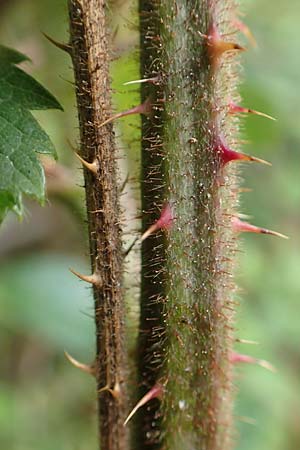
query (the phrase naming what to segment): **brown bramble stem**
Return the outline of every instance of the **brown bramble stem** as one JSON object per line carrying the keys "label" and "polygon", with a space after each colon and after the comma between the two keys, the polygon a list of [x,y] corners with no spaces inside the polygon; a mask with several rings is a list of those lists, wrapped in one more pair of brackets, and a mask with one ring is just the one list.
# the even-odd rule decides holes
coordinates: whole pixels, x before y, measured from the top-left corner
{"label": "brown bramble stem", "polygon": [[95,304],[96,348],[95,371],[97,383],[98,422],[101,450],[126,450],[128,446],[127,431],[123,425],[126,416],[127,398],[125,386],[126,367],[125,354],[123,346],[124,323],[124,312],[122,282],[122,258],[120,220],[119,193],[117,180],[116,149],[111,124],[100,128],[106,116],[111,114],[111,97],[109,73],[109,45],[107,33],[108,23],[106,4],[105,0],[69,0],[70,32],[70,45],[75,77],[80,133],[80,159],[84,166],[84,173],[92,271],[93,275],[85,276],[76,273],[81,279],[92,283]]}

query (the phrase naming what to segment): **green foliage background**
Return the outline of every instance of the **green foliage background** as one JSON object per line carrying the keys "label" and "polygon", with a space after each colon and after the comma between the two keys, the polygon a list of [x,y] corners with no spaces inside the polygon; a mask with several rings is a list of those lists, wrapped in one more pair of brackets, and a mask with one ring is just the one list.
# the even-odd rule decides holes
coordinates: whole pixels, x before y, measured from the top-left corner
{"label": "green foliage background", "polygon": [[[67,56],[48,43],[42,36],[41,30],[58,40],[67,41],[67,6],[62,0],[14,0],[0,3],[0,42],[27,54],[33,62],[22,66],[51,91],[64,107],[65,113],[50,111],[35,113],[57,147],[60,163],[68,167],[49,183],[48,203],[44,209],[27,201],[25,219],[21,223],[12,215],[5,220],[0,233],[0,447],[15,450],[79,450],[96,448],[94,381],[73,369],[63,358],[64,349],[87,363],[93,358],[93,309],[89,290],[68,272],[69,266],[88,272],[88,256],[82,209],[81,171],[66,140],[76,143],[77,127],[72,78],[71,62]],[[277,0],[243,0],[243,10],[247,12],[246,21],[255,35],[259,46],[244,54],[245,69],[242,90],[245,105],[275,116],[279,121],[273,122],[257,117],[246,118],[244,138],[252,142],[242,150],[273,162],[272,169],[251,165],[244,167],[244,187],[253,188],[252,192],[242,194],[241,212],[252,215],[254,223],[280,231],[290,236],[289,242],[261,235],[244,236],[238,274],[240,303],[237,323],[238,337],[260,341],[260,346],[238,345],[238,350],[270,361],[278,368],[278,374],[269,373],[258,367],[244,366],[237,368],[237,386],[236,418],[238,424],[236,448],[240,450],[298,450],[300,446],[300,329],[299,325],[300,263],[299,213],[300,197],[299,171],[300,117],[299,75],[300,71],[298,28],[300,5],[298,0],[290,0],[288,4]],[[137,77],[136,53],[132,51],[137,36],[131,21],[120,26],[116,39],[116,53],[123,56],[113,64],[116,110],[132,106],[137,98],[135,87],[128,89],[120,84]],[[136,172],[138,118],[120,121],[120,130],[125,137],[119,146],[129,150],[129,173]],[[124,17],[128,11],[128,3],[116,0],[114,4]]]}

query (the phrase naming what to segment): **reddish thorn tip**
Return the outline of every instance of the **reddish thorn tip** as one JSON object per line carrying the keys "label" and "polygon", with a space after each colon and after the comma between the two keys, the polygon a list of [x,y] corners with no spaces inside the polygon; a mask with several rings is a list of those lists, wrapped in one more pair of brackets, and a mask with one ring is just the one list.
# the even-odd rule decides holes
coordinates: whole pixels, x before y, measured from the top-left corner
{"label": "reddish thorn tip", "polygon": [[173,218],[171,208],[169,203],[166,203],[163,208],[159,219],[158,219],[156,223],[159,228],[169,229],[172,223]]}
{"label": "reddish thorn tip", "polygon": [[154,386],[142,397],[131,411],[124,422],[124,426],[127,426],[126,425],[133,416],[140,408],[151,400],[155,398],[161,399],[161,398],[163,394],[163,389],[162,385],[158,384]]}
{"label": "reddish thorn tip", "polygon": [[232,102],[230,102],[229,105],[229,113],[232,114],[247,113],[257,115],[271,120],[276,121],[277,119],[267,114],[248,108],[243,107]]}
{"label": "reddish thorn tip", "polygon": [[163,208],[161,212],[161,214],[158,220],[147,229],[143,234],[141,238],[141,241],[143,241],[153,233],[159,229],[163,229],[168,230],[171,226],[173,218],[172,211],[170,206],[169,203],[166,203]]}
{"label": "reddish thorn tip", "polygon": [[107,119],[98,126],[101,127],[115,120],[116,119],[131,115],[138,114],[150,115],[152,111],[152,104],[150,98],[148,97],[143,103],[125,111],[118,113]]}
{"label": "reddish thorn tip", "polygon": [[273,372],[277,372],[274,366],[268,362],[264,360],[254,358],[254,357],[248,355],[236,353],[237,352],[231,352],[230,356],[229,357],[229,361],[234,364],[239,363],[257,364],[264,368],[265,368]]}
{"label": "reddish thorn tip", "polygon": [[215,151],[219,154],[221,161],[224,165],[230,162],[235,161],[249,161],[262,163],[268,165],[272,166],[269,162],[246,154],[234,151],[230,149],[229,149],[220,139],[218,143],[215,147]]}
{"label": "reddish thorn tip", "polygon": [[250,232],[260,234],[267,234],[279,237],[284,239],[288,239],[288,237],[278,232],[263,228],[256,226],[244,221],[240,220],[237,216],[233,216],[231,220],[233,230],[236,232]]}

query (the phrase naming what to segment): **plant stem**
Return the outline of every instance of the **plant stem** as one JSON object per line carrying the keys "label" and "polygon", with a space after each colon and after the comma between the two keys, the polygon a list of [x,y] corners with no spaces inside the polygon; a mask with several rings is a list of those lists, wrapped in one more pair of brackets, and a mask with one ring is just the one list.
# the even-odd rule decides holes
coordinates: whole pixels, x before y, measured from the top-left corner
{"label": "plant stem", "polygon": [[142,263],[141,328],[139,344],[140,371],[140,384],[146,386],[143,392],[157,383],[163,384],[164,392],[160,409],[157,400],[139,412],[138,421],[137,448],[161,448],[165,450],[199,449],[204,450],[224,450],[230,445],[231,401],[231,368],[229,357],[232,341],[232,258],[237,248],[230,223],[236,202],[236,177],[232,167],[225,166],[219,146],[220,138],[230,142],[237,137],[236,121],[229,117],[228,106],[232,98],[236,99],[235,58],[233,51],[220,56],[220,45],[213,48],[207,37],[215,26],[220,34],[232,32],[231,20],[234,6],[231,1],[204,0],[176,2],[172,1],[140,0],[141,32],[141,78],[158,77],[157,85],[142,84],[143,100],[150,95],[153,100],[153,117],[143,119],[143,178],[142,182],[144,230],[153,219],[153,209],[161,209],[165,203],[169,203],[174,218],[164,243],[161,233],[146,241],[142,250]]}
{"label": "plant stem", "polygon": [[127,432],[123,425],[127,403],[124,379],[126,371],[126,364],[123,346],[124,312],[122,282],[122,256],[120,226],[120,215],[117,180],[116,149],[111,124],[99,127],[104,120],[111,115],[111,95],[109,75],[109,52],[106,2],[102,0],[69,0],[70,30],[70,44],[75,76],[80,132],[80,157],[89,162],[95,162],[96,174],[84,168],[89,237],[92,269],[98,281],[93,286],[95,306],[96,338],[96,365],[100,444],[101,450],[125,450],[127,446]]}
{"label": "plant stem", "polygon": [[[162,297],[162,289],[163,277],[160,268],[161,263],[164,259],[165,246],[163,236],[159,234],[149,236],[142,244],[141,258],[142,262],[141,283],[140,329],[138,342],[137,363],[139,378],[138,398],[142,397],[158,382],[163,357],[160,346],[161,341],[160,334],[164,332]],[[161,107],[157,106],[155,113],[148,117],[142,116],[141,196],[142,200],[142,225],[143,231],[147,230],[155,221],[158,217],[162,203],[164,187],[162,183],[163,165],[161,154],[161,140],[157,138],[158,129],[161,122]],[[159,405],[158,401],[152,401],[147,410],[143,409],[139,410],[136,415],[136,423],[134,440],[135,448],[153,450],[160,447],[160,434]],[[153,70],[148,64],[156,58],[156,49],[151,46],[150,42],[146,42],[146,34],[149,26],[153,34],[157,34],[159,18],[152,6],[152,2],[146,1],[139,2],[140,26],[140,66],[141,78],[153,77]],[[142,103],[149,97],[152,101],[158,94],[159,87],[146,83],[141,85]]]}

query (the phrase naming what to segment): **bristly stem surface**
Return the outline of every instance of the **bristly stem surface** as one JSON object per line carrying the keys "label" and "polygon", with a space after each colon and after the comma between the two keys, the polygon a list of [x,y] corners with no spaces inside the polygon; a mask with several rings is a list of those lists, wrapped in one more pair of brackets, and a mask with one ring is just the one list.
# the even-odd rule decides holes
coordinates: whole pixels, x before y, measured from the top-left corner
{"label": "bristly stem surface", "polygon": [[162,401],[155,400],[139,412],[137,419],[137,448],[176,450],[188,449],[223,450],[229,447],[231,418],[231,369],[229,358],[232,342],[232,261],[236,246],[230,222],[236,203],[236,177],[221,143],[232,143],[237,135],[236,121],[229,117],[228,106],[232,98],[236,99],[236,52],[241,47],[230,44],[223,45],[223,35],[231,36],[234,11],[232,1],[204,0],[176,2],[172,1],[140,0],[141,51],[141,78],[154,78],[156,82],[142,84],[142,101],[150,96],[153,106],[152,116],[143,120],[142,163],[142,200],[144,230],[157,218],[165,204],[169,204],[174,219],[168,230],[146,240],[142,249],[142,281],[140,334],[138,355],[141,396],[158,383],[163,386]]}
{"label": "bristly stem surface", "polygon": [[87,212],[92,271],[96,275],[93,289],[95,305],[96,339],[97,344],[96,359],[97,394],[99,421],[100,446],[102,450],[126,450],[127,446],[127,429],[123,426],[127,405],[124,379],[126,370],[123,345],[124,313],[122,283],[122,251],[121,247],[120,214],[117,180],[116,150],[111,123],[103,127],[98,126],[111,115],[111,95],[109,73],[109,63],[108,22],[105,0],[69,0],[70,32],[70,44],[75,76],[80,132],[80,156],[86,161],[95,163],[96,173],[84,168]]}

